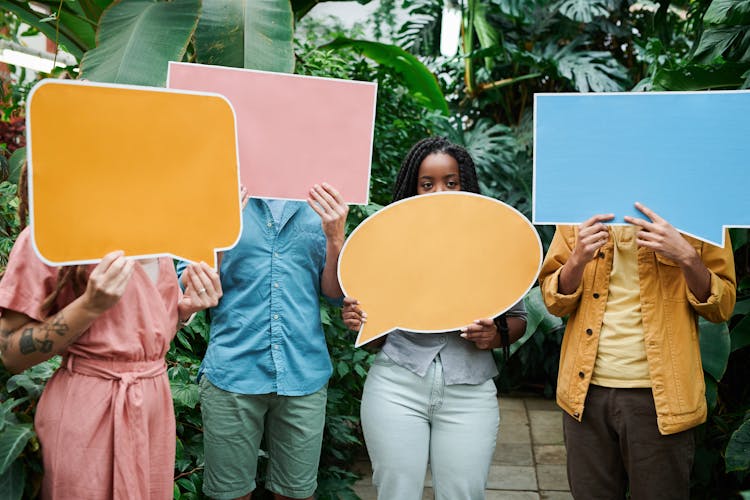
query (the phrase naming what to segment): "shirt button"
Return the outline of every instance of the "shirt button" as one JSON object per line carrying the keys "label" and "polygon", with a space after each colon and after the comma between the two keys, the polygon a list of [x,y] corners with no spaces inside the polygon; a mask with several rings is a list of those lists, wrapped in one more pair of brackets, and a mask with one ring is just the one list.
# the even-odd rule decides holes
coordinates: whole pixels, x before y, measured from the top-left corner
{"label": "shirt button", "polygon": [[579,418],[580,415],[579,412],[576,412],[572,415],[576,418]]}
{"label": "shirt button", "polygon": [[579,377],[583,379],[585,376],[584,372],[582,371],[581,370],[578,374]]}
{"label": "shirt button", "polygon": [[278,320],[279,319],[279,315],[278,314],[274,314],[273,317],[274,320]]}
{"label": "shirt button", "polygon": [[594,299],[598,299],[600,295],[597,293],[593,293],[593,297]]}
{"label": "shirt button", "polygon": [[273,223],[269,221],[268,223],[267,221],[267,227],[271,228],[273,225]]}
{"label": "shirt button", "polygon": [[278,345],[274,345],[271,347],[275,350],[278,350],[279,346]]}
{"label": "shirt button", "polygon": [[589,328],[585,330],[587,335],[591,335],[593,334],[593,330]]}
{"label": "shirt button", "polygon": [[274,288],[279,288],[279,283],[274,283]]}
{"label": "shirt button", "polygon": [[278,256],[280,255],[276,252],[274,252],[273,256],[276,258],[280,257]]}
{"label": "shirt button", "polygon": [[600,258],[604,258],[605,256],[603,251],[601,251],[598,253],[598,257]]}

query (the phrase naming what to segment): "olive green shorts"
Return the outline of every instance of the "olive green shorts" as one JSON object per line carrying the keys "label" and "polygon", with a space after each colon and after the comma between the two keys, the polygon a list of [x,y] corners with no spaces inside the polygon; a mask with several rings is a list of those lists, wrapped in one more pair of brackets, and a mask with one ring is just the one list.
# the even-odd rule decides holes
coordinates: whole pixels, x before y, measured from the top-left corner
{"label": "olive green shorts", "polygon": [[317,487],[317,476],[325,418],[327,386],[307,396],[280,396],[274,393],[259,395],[244,395],[225,391],[214,386],[204,374],[200,381],[201,408],[204,428],[205,465],[203,491],[207,495],[218,500],[237,498],[253,491],[256,487],[256,477],[261,438],[265,436],[265,451],[268,457],[267,477],[264,486],[272,492],[293,498],[306,498],[313,495]]}

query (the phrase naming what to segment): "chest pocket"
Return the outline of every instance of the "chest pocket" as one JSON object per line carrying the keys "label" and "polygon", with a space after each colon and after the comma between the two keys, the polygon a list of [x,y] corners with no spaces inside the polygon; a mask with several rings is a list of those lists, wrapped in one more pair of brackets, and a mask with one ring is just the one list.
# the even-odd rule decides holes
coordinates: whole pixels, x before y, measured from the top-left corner
{"label": "chest pocket", "polygon": [[[654,252],[657,264],[657,270],[660,282],[660,288],[665,299],[682,302],[687,301],[686,284],[682,270],[677,262],[658,253]],[[702,254],[702,242],[691,238],[685,238],[700,257]]]}

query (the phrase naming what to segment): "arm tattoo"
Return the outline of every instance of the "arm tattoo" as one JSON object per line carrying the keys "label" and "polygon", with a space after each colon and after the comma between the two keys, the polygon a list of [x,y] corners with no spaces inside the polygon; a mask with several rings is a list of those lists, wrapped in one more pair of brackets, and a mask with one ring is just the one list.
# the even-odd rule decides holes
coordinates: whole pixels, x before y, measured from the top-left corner
{"label": "arm tattoo", "polygon": [[36,351],[36,348],[33,336],[33,328],[28,328],[23,331],[19,342],[20,352],[23,354],[30,354]]}
{"label": "arm tattoo", "polygon": [[45,334],[45,338],[49,338],[49,333],[52,332],[60,336],[64,336],[68,332],[69,328],[65,321],[62,311],[50,320],[42,325],[42,330]]}
{"label": "arm tattoo", "polygon": [[8,347],[9,343],[9,339],[10,335],[13,331],[5,329],[0,329],[0,354],[6,351]]}
{"label": "arm tattoo", "polygon": [[63,336],[68,332],[69,327],[65,321],[61,311],[55,317],[39,326],[38,329],[43,338],[35,338],[33,334],[35,329],[33,327],[25,329],[21,335],[19,343],[20,352],[23,354],[30,354],[37,351],[43,353],[49,353],[53,351],[54,343],[50,338],[53,332],[59,336]]}

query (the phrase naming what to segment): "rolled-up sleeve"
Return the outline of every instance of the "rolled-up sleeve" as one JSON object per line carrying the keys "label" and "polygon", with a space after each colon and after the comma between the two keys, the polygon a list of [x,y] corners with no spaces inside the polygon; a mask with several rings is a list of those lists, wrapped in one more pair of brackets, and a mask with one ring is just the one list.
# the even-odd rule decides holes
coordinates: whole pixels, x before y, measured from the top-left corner
{"label": "rolled-up sleeve", "polygon": [[566,234],[572,234],[574,230],[572,226],[558,226],[542,266],[539,279],[542,297],[546,306],[550,313],[556,316],[565,316],[575,311],[579,303],[583,288],[583,280],[572,294],[563,294],[559,292],[559,276],[562,268],[569,258],[573,250],[567,241]]}
{"label": "rolled-up sleeve", "polygon": [[711,274],[710,296],[703,303],[686,287],[688,300],[691,306],[699,315],[712,322],[718,323],[729,320],[734,309],[736,298],[736,279],[734,261],[730,238],[728,230],[725,234],[725,244],[723,248],[706,243],[702,243],[701,258]]}

